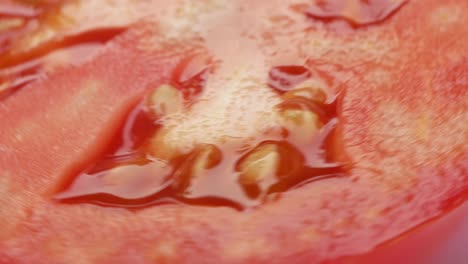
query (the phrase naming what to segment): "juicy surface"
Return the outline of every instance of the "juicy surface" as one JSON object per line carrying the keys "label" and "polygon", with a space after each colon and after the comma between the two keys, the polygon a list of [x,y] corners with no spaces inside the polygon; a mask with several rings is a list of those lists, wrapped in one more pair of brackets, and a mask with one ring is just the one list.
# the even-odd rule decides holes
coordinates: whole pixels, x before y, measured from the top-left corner
{"label": "juicy surface", "polygon": [[[282,262],[286,260],[305,263],[365,252],[377,245],[443,212],[457,198],[465,199],[468,185],[468,110],[468,17],[468,4],[462,0],[438,1],[411,1],[384,23],[362,28],[351,28],[343,21],[320,22],[307,20],[303,14],[287,7],[295,1],[212,1],[148,1],[135,6],[134,22],[146,12],[164,7],[166,12],[157,17],[157,21],[135,26],[108,44],[89,62],[51,74],[0,102],[0,218],[4,224],[0,232],[0,263],[81,263],[219,262],[232,263],[250,260],[260,262]],[[236,136],[247,137],[256,133],[256,119],[267,125],[271,117],[269,109],[278,99],[258,80],[273,65],[306,63],[345,85],[346,93],[340,114],[343,124],[344,150],[352,160],[353,167],[348,178],[319,181],[285,193],[281,199],[245,213],[226,208],[190,207],[179,205],[152,207],[137,212],[86,205],[64,205],[51,202],[50,195],[68,173],[104,151],[108,136],[113,134],[126,113],[146,89],[166,80],[173,64],[188,51],[197,49],[200,44],[221,61],[221,71],[207,86],[206,100],[200,100],[186,116],[173,117],[167,132],[168,142],[184,145],[203,140],[217,141],[221,135],[231,133],[234,127],[240,126]],[[224,122],[212,122],[230,111],[229,106],[245,110],[224,117]],[[231,80],[225,79],[237,70],[240,76]],[[251,117],[239,125],[237,119],[246,115]]]}

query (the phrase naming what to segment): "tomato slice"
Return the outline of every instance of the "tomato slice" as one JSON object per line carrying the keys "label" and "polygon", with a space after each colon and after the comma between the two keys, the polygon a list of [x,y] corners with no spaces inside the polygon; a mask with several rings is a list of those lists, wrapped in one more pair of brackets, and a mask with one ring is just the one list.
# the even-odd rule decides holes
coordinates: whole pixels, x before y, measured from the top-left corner
{"label": "tomato slice", "polygon": [[[311,19],[311,4],[298,8],[293,1],[214,1],[209,5],[201,1],[174,2],[160,0],[136,9],[146,15],[161,4],[167,13],[129,26],[136,16],[120,25],[122,29],[85,62],[60,68],[0,100],[0,219],[4,219],[0,234],[0,263],[74,263],[79,255],[84,263],[170,263],[179,262],[264,263],[273,262],[318,263],[329,260],[358,261],[387,258],[376,246],[396,238],[407,231],[464,203],[468,186],[467,163],[467,47],[467,2],[460,0],[397,1],[406,4],[381,17],[374,13],[363,17],[380,20],[369,24],[366,19],[358,27],[346,20],[362,17]],[[340,139],[327,149],[350,164],[344,177],[325,178],[281,190],[279,196],[241,212],[225,206],[190,205],[174,202],[135,209],[102,207],[85,203],[62,203],[52,198],[74,177],[111,151],[125,150],[127,145],[116,149],[114,142],[126,127],[126,121],[139,118],[134,110],[138,103],[151,101],[152,117],[187,108],[185,112],[169,117],[161,135],[149,143],[157,147],[159,161],[176,152],[200,166],[180,165],[181,174],[215,168],[220,161],[219,145],[239,144],[238,138],[253,138],[255,148],[246,151],[235,167],[250,196],[259,195],[251,186],[267,188],[258,183],[258,174],[268,179],[273,171],[284,177],[302,158],[288,146],[254,141],[264,128],[277,124],[273,114],[277,110],[295,122],[283,122],[291,130],[315,131],[316,127],[297,125],[308,120],[322,129],[329,117],[326,110],[314,117],[310,112],[320,112],[324,100],[343,91],[333,117],[339,124],[335,131]],[[130,188],[105,188],[125,198],[139,199],[142,194],[134,191],[133,186],[152,192],[160,187],[147,184],[146,155],[137,169],[146,177],[133,181],[121,175],[107,179],[106,183],[126,182]],[[294,89],[312,77],[314,85],[328,87],[325,93]],[[416,243],[410,240],[392,241],[398,246],[392,255],[405,255],[405,241],[417,249],[422,236]],[[284,156],[289,166],[268,166]],[[191,186],[191,179],[182,178],[175,186]],[[165,87],[165,93],[148,96],[156,87]],[[264,164],[261,170],[249,165],[260,160]],[[307,137],[287,138],[295,142],[307,142]],[[213,63],[215,70],[198,66]],[[166,105],[166,98],[173,99],[174,107]],[[365,6],[356,13],[374,11]],[[266,131],[281,137],[281,130]],[[315,102],[303,100],[317,94]],[[98,29],[98,22],[86,25]],[[142,126],[141,130],[152,130],[152,126]],[[124,9],[116,8],[115,17]],[[384,3],[393,1],[366,1]],[[201,156],[206,162],[198,163]]]}

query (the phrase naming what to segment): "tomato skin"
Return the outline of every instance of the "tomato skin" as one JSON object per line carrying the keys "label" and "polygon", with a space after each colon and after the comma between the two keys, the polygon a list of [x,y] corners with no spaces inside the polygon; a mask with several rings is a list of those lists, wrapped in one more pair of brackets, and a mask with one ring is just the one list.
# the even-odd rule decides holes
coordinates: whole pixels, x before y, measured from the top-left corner
{"label": "tomato skin", "polygon": [[361,255],[349,257],[345,257],[329,262],[323,262],[326,264],[344,264],[355,263],[366,264],[379,263],[386,264],[410,262],[416,264],[443,264],[447,263],[456,264],[462,264],[466,262],[467,254],[464,245],[466,245],[468,237],[468,203],[465,202],[458,207],[448,212],[444,215],[421,225],[381,245],[369,252]]}

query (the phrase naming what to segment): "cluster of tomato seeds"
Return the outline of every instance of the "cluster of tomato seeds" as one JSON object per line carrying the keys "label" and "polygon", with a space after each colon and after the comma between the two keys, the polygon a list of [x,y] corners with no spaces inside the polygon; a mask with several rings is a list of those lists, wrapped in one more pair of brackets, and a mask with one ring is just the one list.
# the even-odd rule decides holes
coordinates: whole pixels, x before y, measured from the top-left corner
{"label": "cluster of tomato seeds", "polygon": [[107,206],[140,207],[162,203],[179,202],[215,206],[229,206],[239,209],[249,208],[276,199],[281,193],[311,180],[340,176],[344,173],[342,166],[329,152],[337,138],[335,131],[338,123],[336,113],[336,98],[330,98],[317,78],[306,66],[294,65],[272,67],[266,83],[280,95],[281,101],[273,110],[277,113],[277,126],[265,131],[252,145],[219,145],[200,143],[187,152],[181,153],[163,147],[164,136],[160,132],[166,117],[176,114],[183,114],[203,91],[206,79],[214,70],[214,65],[209,58],[197,55],[181,62],[173,74],[172,83],[160,85],[151,90],[142,102],[129,116],[122,130],[119,141],[112,147],[107,156],[77,176],[63,191],[56,195],[57,199],[68,202],[89,202]]}

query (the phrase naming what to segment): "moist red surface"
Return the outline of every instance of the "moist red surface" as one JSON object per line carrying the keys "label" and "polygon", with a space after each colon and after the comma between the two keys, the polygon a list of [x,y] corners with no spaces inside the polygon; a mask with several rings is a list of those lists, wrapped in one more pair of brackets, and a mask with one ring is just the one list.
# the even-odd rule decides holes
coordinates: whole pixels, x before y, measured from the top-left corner
{"label": "moist red surface", "polygon": [[[468,34],[466,13],[468,6],[463,0],[435,1],[412,1],[383,25],[352,31],[337,31],[332,24],[320,25],[316,37],[321,36],[323,42],[332,44],[324,49],[306,50],[310,65],[327,72],[347,86],[347,92],[340,114],[343,124],[344,150],[354,163],[348,178],[319,181],[285,193],[280,200],[243,213],[227,208],[193,207],[181,205],[156,206],[136,211],[104,208],[82,204],[66,205],[53,202],[50,195],[73,170],[94,159],[105,150],[110,136],[114,134],[128,111],[148,87],[165,82],[178,61],[195,48],[191,45],[168,43],[151,36],[153,27],[137,25],[108,45],[89,63],[54,73],[0,102],[1,129],[0,134],[0,218],[4,224],[0,232],[0,263],[75,263],[78,259],[84,263],[145,263],[149,262],[232,263],[244,261],[281,263],[287,261],[307,263],[365,252],[382,243],[464,201],[468,184],[467,116],[468,100],[468,49],[466,45]],[[304,44],[304,35],[278,34],[278,44],[284,36],[292,43]],[[453,21],[449,17],[456,17],[458,7],[462,14]]]}

